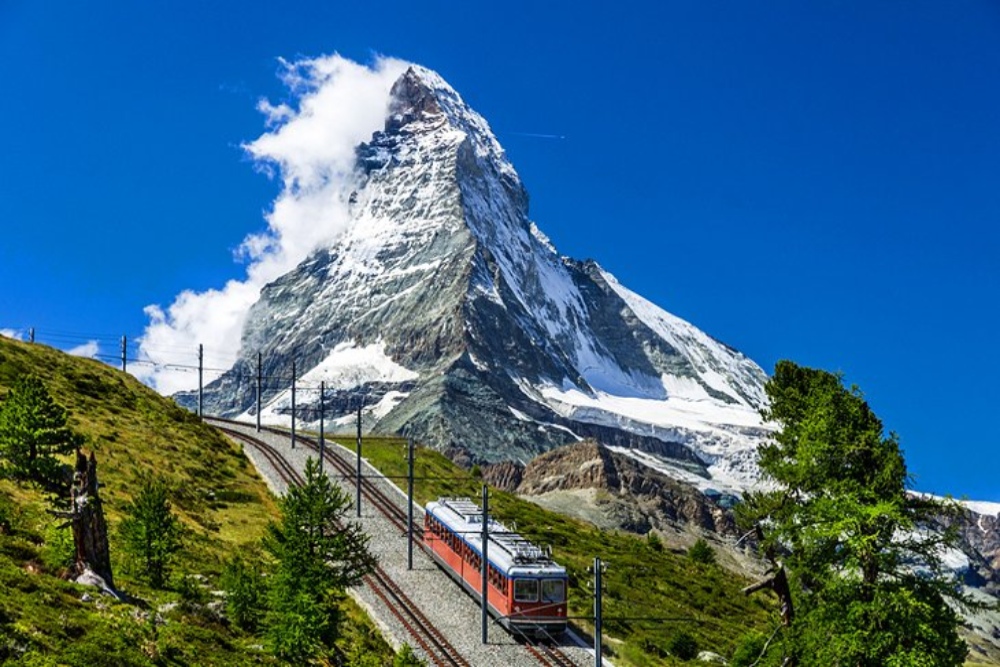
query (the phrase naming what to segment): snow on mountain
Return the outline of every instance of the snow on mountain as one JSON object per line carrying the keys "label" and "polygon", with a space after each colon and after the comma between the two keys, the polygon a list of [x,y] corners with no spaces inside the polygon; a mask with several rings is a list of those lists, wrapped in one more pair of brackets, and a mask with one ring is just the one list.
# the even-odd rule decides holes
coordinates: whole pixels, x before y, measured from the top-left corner
{"label": "snow on mountain", "polygon": [[528,194],[488,125],[439,75],[421,67],[411,67],[393,85],[384,128],[356,149],[355,189],[349,195],[351,224],[328,246],[316,251],[292,271],[266,286],[246,318],[238,363],[206,390],[206,409],[222,414],[251,416],[255,410],[257,353],[263,358],[265,420],[290,421],[292,360],[298,366],[296,416],[306,422],[318,419],[318,384],[326,381],[327,419],[346,424],[356,407],[363,406],[366,430],[407,434],[467,461],[523,460],[564,443],[590,437],[720,490],[739,491],[755,480],[754,451],[768,432],[757,411],[764,402],[764,372],[751,360],[625,288],[594,261],[581,262],[559,255],[550,240],[528,217]]}
{"label": "snow on mountain", "polygon": [[980,501],[960,500],[960,504],[976,514],[1000,519],[1000,503]]}

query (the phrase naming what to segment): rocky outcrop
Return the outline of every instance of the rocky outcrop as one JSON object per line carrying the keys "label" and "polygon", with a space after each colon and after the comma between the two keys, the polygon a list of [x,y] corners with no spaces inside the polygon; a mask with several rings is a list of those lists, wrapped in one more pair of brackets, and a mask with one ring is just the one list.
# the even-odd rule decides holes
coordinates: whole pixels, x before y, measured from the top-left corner
{"label": "rocky outcrop", "polygon": [[944,527],[953,526],[957,532],[959,541],[958,547],[969,560],[968,570],[964,574],[967,583],[981,588],[992,595],[1000,597],[1000,516],[977,513],[965,508],[956,518],[944,518],[941,522]]}
{"label": "rocky outcrop", "polygon": [[482,466],[481,470],[483,481],[490,486],[504,491],[516,493],[523,479],[525,466],[515,462],[506,461]]}
{"label": "rocky outcrop", "polygon": [[642,534],[652,529],[673,530],[694,528],[723,536],[735,536],[739,533],[732,511],[717,500],[695,488],[659,473],[626,456],[614,452],[593,440],[559,448],[539,456],[528,463],[515,490],[519,495],[539,499],[556,492],[590,489],[601,492],[594,497],[605,505],[605,516],[611,514],[620,528]]}

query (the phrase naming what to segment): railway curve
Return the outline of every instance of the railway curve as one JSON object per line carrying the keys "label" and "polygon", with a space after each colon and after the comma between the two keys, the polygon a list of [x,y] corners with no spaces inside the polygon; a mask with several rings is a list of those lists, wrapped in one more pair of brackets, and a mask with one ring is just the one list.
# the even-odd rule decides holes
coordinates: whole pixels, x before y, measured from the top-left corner
{"label": "railway curve", "polygon": [[[593,650],[568,642],[540,641],[511,636],[497,624],[491,622],[488,644],[481,644],[480,606],[438,568],[423,551],[421,540],[423,508],[414,504],[414,570],[406,570],[406,496],[398,487],[365,462],[362,474],[362,517],[358,520],[372,538],[371,547],[380,559],[380,574],[403,594],[417,613],[398,615],[399,598],[366,580],[364,586],[351,592],[371,613],[387,635],[397,644],[409,642],[417,654],[435,665],[464,665],[508,667],[534,666],[565,667],[594,664]],[[238,442],[248,443],[247,437],[262,444],[264,448],[253,445],[245,451],[276,493],[282,494],[288,487],[286,466],[296,471],[304,469],[306,459],[318,457],[318,443],[311,438],[297,433],[296,447],[291,449],[288,431],[265,427],[259,432],[251,424],[207,417],[207,421]],[[325,470],[353,496],[355,487],[355,453],[328,440],[324,458]],[[433,627],[445,644],[453,646],[452,658],[442,657],[450,651],[436,651],[429,638],[416,639],[420,624]],[[276,454],[284,463],[273,460]]]}

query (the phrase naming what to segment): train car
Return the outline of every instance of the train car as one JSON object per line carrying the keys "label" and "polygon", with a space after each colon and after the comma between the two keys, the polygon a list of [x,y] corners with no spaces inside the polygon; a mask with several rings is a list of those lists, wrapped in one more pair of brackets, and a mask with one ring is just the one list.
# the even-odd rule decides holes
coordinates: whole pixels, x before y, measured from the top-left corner
{"label": "train car", "polygon": [[[554,562],[550,554],[490,517],[488,521],[488,611],[510,632],[535,637],[561,634],[566,628],[568,579],[565,568]],[[474,597],[480,601],[482,586],[482,510],[468,498],[441,498],[427,504],[425,513],[424,542],[434,560]]]}

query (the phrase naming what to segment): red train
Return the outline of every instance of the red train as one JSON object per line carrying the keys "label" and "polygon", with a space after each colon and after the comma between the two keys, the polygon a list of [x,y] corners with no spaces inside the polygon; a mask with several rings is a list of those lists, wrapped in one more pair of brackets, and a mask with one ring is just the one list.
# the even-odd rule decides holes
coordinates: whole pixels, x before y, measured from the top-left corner
{"label": "red train", "polygon": [[[565,631],[567,611],[566,596],[568,579],[565,568],[553,562],[549,554],[490,517],[488,529],[489,586],[488,591],[489,612],[505,627],[514,633],[535,636],[555,635]],[[425,507],[424,542],[436,562],[479,601],[481,597],[482,510],[468,498],[441,498]]]}

